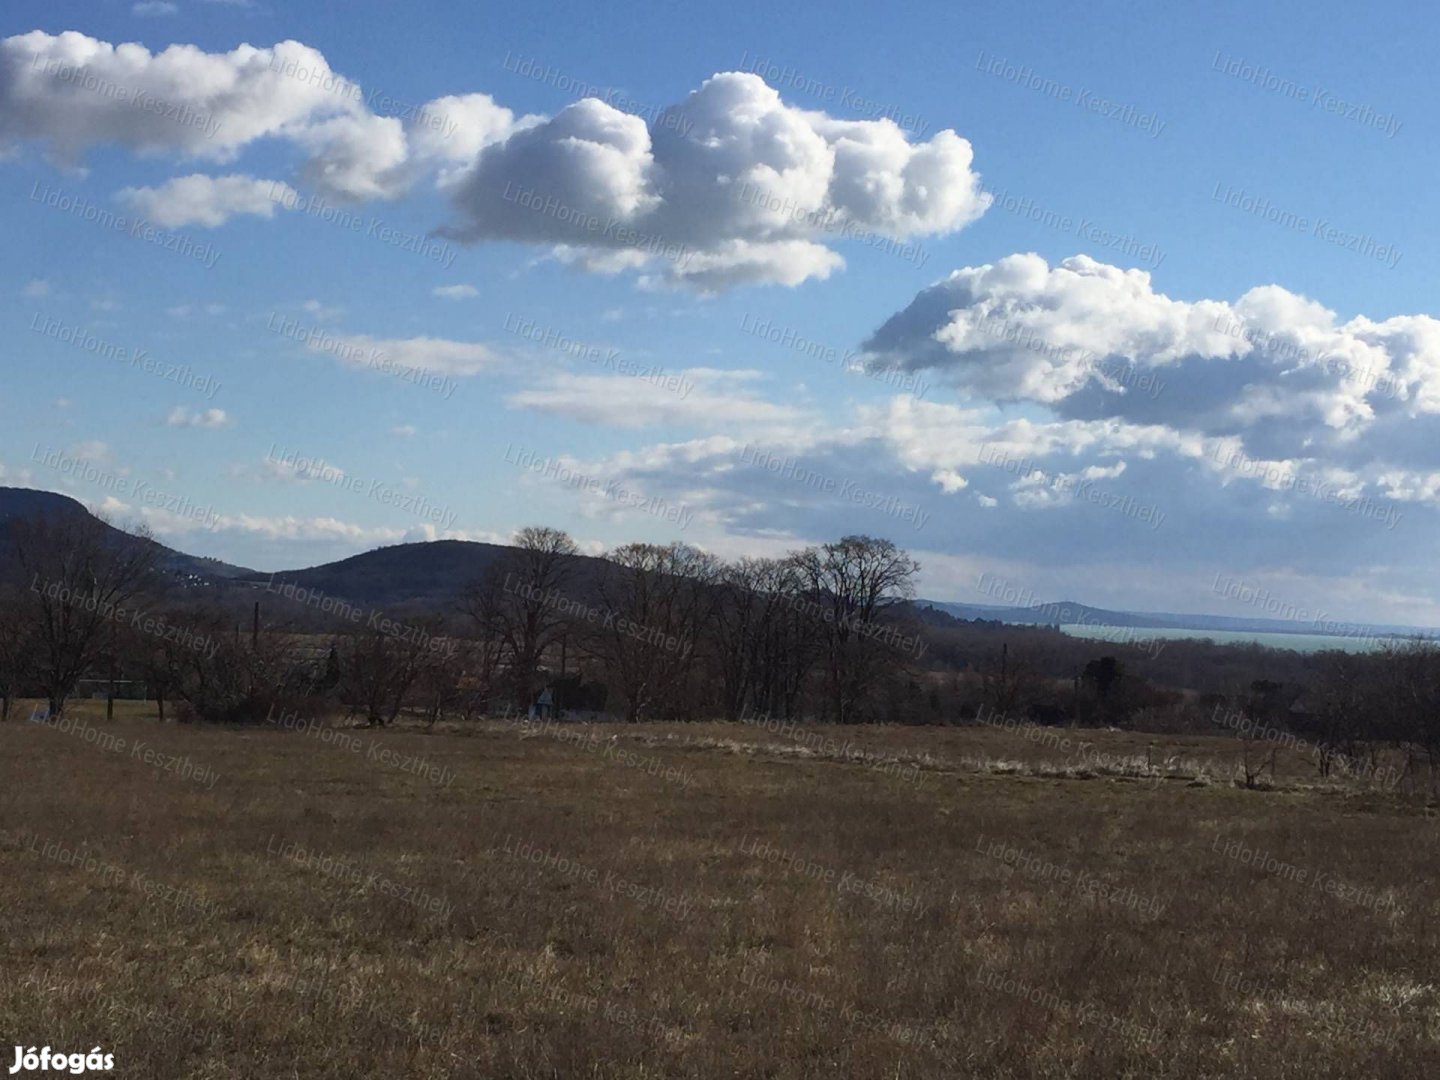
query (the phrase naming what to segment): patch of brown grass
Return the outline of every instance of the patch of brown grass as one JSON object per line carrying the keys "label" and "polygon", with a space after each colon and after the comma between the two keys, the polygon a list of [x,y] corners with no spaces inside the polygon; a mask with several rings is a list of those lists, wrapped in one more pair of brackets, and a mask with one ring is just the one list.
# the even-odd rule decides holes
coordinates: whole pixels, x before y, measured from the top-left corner
{"label": "patch of brown grass", "polygon": [[[992,729],[828,729],[842,749],[737,725],[609,725],[562,736],[496,724],[460,731],[353,731],[354,744],[296,732],[222,731],[122,720],[86,719],[126,748],[21,722],[0,726],[0,1044],[114,1052],[116,1077],[334,1077],[1331,1077],[1440,1075],[1440,840],[1420,798],[1398,793],[1314,789],[1300,760],[1281,764],[1281,791],[1241,791],[1229,783],[1234,741],[1080,733],[1116,759],[1216,762],[1204,787],[1185,777],[1148,783],[1104,770],[1065,771],[1065,754]],[[1389,907],[1344,899],[1311,884],[1317,876],[1389,901]],[[216,777],[209,786],[162,762],[184,755]],[[1225,854],[1227,841],[1263,856],[1252,863]],[[160,766],[132,755],[135,740],[162,756]]]}

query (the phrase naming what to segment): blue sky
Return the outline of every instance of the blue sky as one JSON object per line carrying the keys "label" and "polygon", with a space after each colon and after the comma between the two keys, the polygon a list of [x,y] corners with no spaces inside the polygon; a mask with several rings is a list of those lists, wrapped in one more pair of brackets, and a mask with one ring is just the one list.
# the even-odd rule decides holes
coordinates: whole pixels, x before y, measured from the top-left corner
{"label": "blue sky", "polygon": [[[634,539],[685,539],[728,555],[770,553],[855,531],[887,535],[917,552],[929,596],[978,600],[981,572],[1036,596],[1140,608],[1276,615],[1275,606],[1395,622],[1440,623],[1430,548],[1439,483],[1440,337],[1434,324],[1436,135],[1428,48],[1436,15],[1407,6],[1217,4],[1181,12],[1137,4],[729,6],[722,12],[593,5],[348,4],[343,15],[314,6],[177,0],[172,4],[17,2],[0,13],[1,328],[9,341],[0,481],[57,489],[152,528],[173,546],[269,570],[311,564],[395,541],[448,535],[499,540],[524,523],[559,524],[595,550]],[[1249,607],[1219,581],[1241,581],[1273,599]]]}

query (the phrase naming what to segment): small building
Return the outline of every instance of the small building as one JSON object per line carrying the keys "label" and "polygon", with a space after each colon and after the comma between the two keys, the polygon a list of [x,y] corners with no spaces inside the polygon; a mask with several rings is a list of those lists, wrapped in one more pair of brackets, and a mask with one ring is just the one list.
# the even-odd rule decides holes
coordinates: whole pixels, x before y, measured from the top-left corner
{"label": "small building", "polygon": [[556,719],[553,690],[549,687],[545,687],[530,708],[528,717],[532,720]]}

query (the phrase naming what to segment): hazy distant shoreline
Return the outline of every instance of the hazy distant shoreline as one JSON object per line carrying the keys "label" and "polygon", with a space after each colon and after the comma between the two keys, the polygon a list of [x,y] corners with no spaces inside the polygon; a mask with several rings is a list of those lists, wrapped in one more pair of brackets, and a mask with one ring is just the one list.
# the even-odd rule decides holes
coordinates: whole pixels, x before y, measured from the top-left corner
{"label": "hazy distant shoreline", "polygon": [[1159,628],[1143,628],[1087,624],[1061,624],[1059,630],[1073,637],[1131,643],[1154,639],[1177,640],[1211,640],[1218,644],[1234,644],[1251,643],[1305,653],[1333,650],[1348,652],[1374,652],[1389,644],[1400,644],[1415,640],[1434,640],[1415,636],[1385,635],[1348,635],[1293,632],[1204,629],[1167,627]]}

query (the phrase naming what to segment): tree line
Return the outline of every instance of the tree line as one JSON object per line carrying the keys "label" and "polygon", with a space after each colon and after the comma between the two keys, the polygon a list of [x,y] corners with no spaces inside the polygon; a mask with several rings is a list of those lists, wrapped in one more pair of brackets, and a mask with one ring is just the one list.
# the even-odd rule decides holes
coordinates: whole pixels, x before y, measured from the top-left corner
{"label": "tree line", "polygon": [[919,563],[887,540],[855,535],[778,558],[726,561],[687,544],[627,544],[596,561],[582,558],[573,538],[556,528],[526,527],[477,580],[461,584],[447,610],[405,618],[343,604],[326,606],[345,615],[317,632],[293,618],[240,618],[241,590],[199,599],[167,579],[159,564],[163,550],[142,532],[124,533],[87,514],[10,522],[8,541],[15,575],[0,597],[0,707],[6,717],[15,696],[39,697],[57,718],[83,682],[111,687],[132,680],[177,718],[254,723],[281,710],[335,709],[380,726],[415,711],[430,719],[524,712],[540,703],[559,710],[612,713],[629,721],[758,715],[851,722],[880,719],[882,701],[898,680],[913,679],[922,637],[906,613]]}
{"label": "tree line", "polygon": [[255,724],[282,713],[345,716],[381,726],[406,715],[430,721],[525,714],[535,706],[582,716],[605,714],[631,721],[765,718],[830,722],[965,723],[983,715],[1033,723],[1103,725],[1175,732],[1291,732],[1314,747],[1321,772],[1389,747],[1406,747],[1440,768],[1440,650],[1423,641],[1362,654],[1333,651],[1309,655],[1251,646],[1168,641],[1161,652],[1071,638],[1052,629],[960,620],[912,605],[918,562],[888,540],[854,535],[778,557],[725,560],[685,544],[628,544],[592,560],[560,529],[527,527],[477,579],[459,584],[445,609],[405,616],[325,597],[318,628],[310,604],[263,612],[252,589],[188,589],[160,567],[163,549],[142,532],[123,533],[86,513],[9,522],[3,538],[11,578],[0,589],[0,718],[9,718],[15,697],[39,698],[57,719],[82,685],[101,686],[109,700],[127,680],[142,684],[164,718]]}

